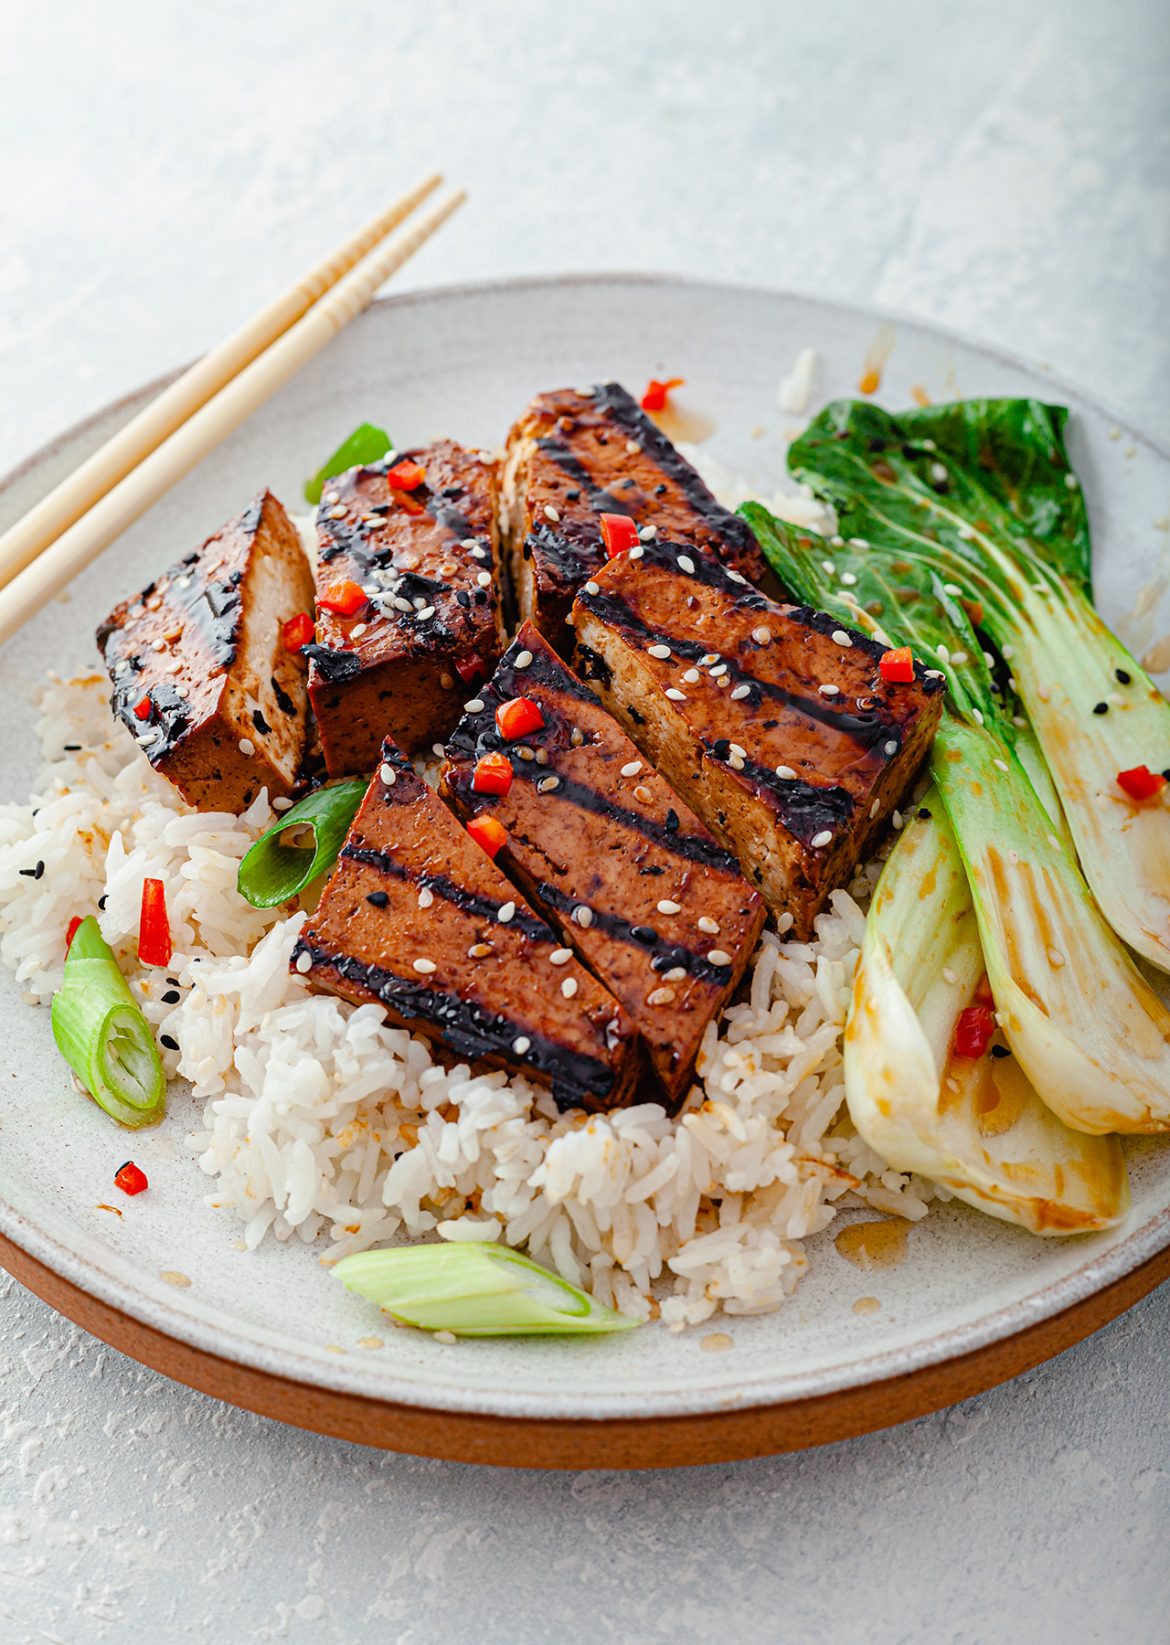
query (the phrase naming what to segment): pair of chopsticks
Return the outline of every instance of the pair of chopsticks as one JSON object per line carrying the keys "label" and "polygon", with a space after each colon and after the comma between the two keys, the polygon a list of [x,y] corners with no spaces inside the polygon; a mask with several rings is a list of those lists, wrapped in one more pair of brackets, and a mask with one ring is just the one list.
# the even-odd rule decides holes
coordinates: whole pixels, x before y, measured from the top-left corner
{"label": "pair of chopsticks", "polygon": [[401,196],[293,286],[269,304],[182,375],[0,538],[0,643],[19,628],[364,309],[389,276],[403,265],[467,198],[462,190],[454,191],[406,222],[443,180],[433,173]]}

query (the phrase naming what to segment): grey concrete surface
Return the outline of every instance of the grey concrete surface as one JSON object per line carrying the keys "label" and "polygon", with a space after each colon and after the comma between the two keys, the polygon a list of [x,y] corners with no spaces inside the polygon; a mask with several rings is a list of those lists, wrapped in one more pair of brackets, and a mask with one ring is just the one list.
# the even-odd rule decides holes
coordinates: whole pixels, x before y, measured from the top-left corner
{"label": "grey concrete surface", "polygon": [[[0,470],[17,462],[63,425],[205,347],[419,169],[436,162],[471,189],[474,203],[408,273],[415,286],[544,270],[644,267],[763,282],[902,308],[1050,363],[1165,439],[1170,417],[1166,314],[1170,239],[1170,14],[1160,0],[986,0],[980,8],[853,0],[539,4],[529,0],[157,4],[0,1]],[[1170,1288],[1050,1365],[966,1405],[890,1432],[800,1456],[659,1475],[528,1476],[398,1458],[301,1434],[214,1404],[121,1359],[5,1280],[0,1283],[0,1642],[69,1645],[126,1639],[462,1645],[724,1640],[882,1645],[1159,1644],[1170,1629]]]}

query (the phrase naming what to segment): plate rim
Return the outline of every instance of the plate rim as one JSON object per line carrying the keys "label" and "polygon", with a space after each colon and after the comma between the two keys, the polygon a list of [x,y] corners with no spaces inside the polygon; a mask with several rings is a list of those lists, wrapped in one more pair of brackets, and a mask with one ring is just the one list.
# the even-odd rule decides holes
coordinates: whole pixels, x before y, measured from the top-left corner
{"label": "plate rim", "polygon": [[[785,1373],[780,1379],[746,1381],[671,1392],[669,1410],[652,1393],[594,1399],[588,1414],[573,1407],[573,1397],[433,1384],[426,1388],[375,1372],[380,1389],[371,1394],[371,1375],[282,1347],[282,1371],[263,1364],[273,1350],[231,1326],[216,1326],[181,1311],[166,1299],[125,1292],[94,1263],[44,1232],[0,1196],[0,1263],[6,1241],[82,1295],[199,1354],[273,1379],[378,1404],[467,1417],[595,1424],[631,1418],[650,1423],[785,1408],[827,1395],[878,1386],[892,1378],[921,1374],[1002,1344],[1110,1292],[1170,1247],[1170,1206],[1165,1207],[1104,1252],[1091,1255],[1073,1271],[977,1320],[920,1341],[853,1358],[839,1366]],[[369,306],[374,309],[440,304],[499,293],[512,294],[575,286],[653,287],[784,300],[859,321],[915,331],[945,345],[957,344],[1003,367],[1041,378],[1056,398],[1067,395],[1093,411],[1170,466],[1170,450],[1093,393],[1043,367],[963,331],[880,306],[847,302],[789,288],[650,272],[592,271],[475,280],[388,294]],[[57,433],[0,478],[0,496],[101,422],[146,402],[187,369],[181,365],[119,396]],[[1115,1313],[1137,1298],[1120,1301]]]}

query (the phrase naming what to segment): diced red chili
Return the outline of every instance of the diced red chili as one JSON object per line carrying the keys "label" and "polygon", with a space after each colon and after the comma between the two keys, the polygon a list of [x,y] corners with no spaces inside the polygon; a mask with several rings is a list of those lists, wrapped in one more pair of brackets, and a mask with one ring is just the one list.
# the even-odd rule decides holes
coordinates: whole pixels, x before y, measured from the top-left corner
{"label": "diced red chili", "polygon": [[312,641],[314,636],[314,621],[308,612],[299,612],[282,625],[282,638],[285,649],[291,653],[299,653],[304,646]]}
{"label": "diced red chili", "polygon": [[353,580],[347,579],[329,587],[319,596],[317,602],[320,607],[340,615],[352,616],[367,603],[367,596],[363,588]]}
{"label": "diced red chili", "polygon": [[480,757],[475,767],[472,782],[473,792],[502,796],[507,794],[512,784],[514,776],[512,765],[507,756],[497,750]]}
{"label": "diced red chili", "polygon": [[1167,785],[1167,778],[1161,772],[1153,772],[1143,763],[1137,767],[1118,772],[1117,780],[1119,787],[1133,800],[1139,803],[1160,793]]}
{"label": "diced red chili", "polygon": [[470,686],[487,675],[487,669],[483,659],[476,654],[468,657],[455,660],[454,666],[460,678],[466,686]]}
{"label": "diced red chili", "polygon": [[82,920],[82,916],[75,916],[70,919],[66,928],[65,939],[65,947],[67,954]]}
{"label": "diced red chili", "polygon": [[637,524],[628,516],[603,512],[600,517],[600,527],[602,539],[608,558],[612,559],[636,546],[639,540]]}
{"label": "diced red chili", "polygon": [[508,740],[515,740],[543,727],[545,723],[540,707],[529,698],[520,696],[501,703],[495,713],[496,724],[501,736]]}
{"label": "diced red chili", "polygon": [[953,1047],[955,1056],[976,1061],[985,1054],[994,1035],[996,1027],[994,1012],[989,1005],[975,1004],[960,1011],[956,1027]]}
{"label": "diced red chili", "polygon": [[913,656],[909,647],[901,647],[885,651],[879,660],[879,669],[882,679],[889,683],[912,683],[915,677]]}
{"label": "diced red chili", "polygon": [[507,840],[507,832],[497,819],[489,815],[482,814],[472,818],[467,825],[467,832],[488,855],[493,860]]}
{"label": "diced red chili", "polygon": [[134,716],[143,722],[151,717],[153,710],[153,702],[148,692],[133,707]]}
{"label": "diced red chili", "polygon": [[144,879],[141,906],[138,951],[140,961],[144,964],[160,967],[169,965],[173,950],[171,933],[165,899],[165,888],[162,880],[148,877]]}
{"label": "diced red chili", "polygon": [[393,489],[392,494],[394,502],[407,514],[413,516],[420,516],[426,513],[424,506],[413,498],[409,493],[401,489]]}
{"label": "diced red chili", "polygon": [[403,459],[392,466],[387,472],[387,480],[392,487],[406,491],[413,491],[425,482],[425,470],[421,465],[411,459]]}
{"label": "diced red chili", "polygon": [[114,1182],[116,1187],[129,1196],[137,1195],[148,1188],[148,1180],[144,1172],[132,1161],[127,1160],[116,1172]]}
{"label": "diced red chili", "polygon": [[663,381],[651,379],[641,399],[641,408],[648,412],[662,411],[666,406],[668,397],[672,390],[683,385],[685,380],[680,378],[674,378]]}

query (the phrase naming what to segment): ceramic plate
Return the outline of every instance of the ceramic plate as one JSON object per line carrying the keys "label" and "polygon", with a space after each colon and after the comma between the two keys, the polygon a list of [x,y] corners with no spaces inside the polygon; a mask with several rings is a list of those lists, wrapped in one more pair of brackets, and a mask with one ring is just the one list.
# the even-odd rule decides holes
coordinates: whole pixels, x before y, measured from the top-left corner
{"label": "ceramic plate", "polygon": [[[648,1463],[736,1455],[870,1426],[969,1392],[1064,1344],[1151,1284],[1170,1241],[1170,1145],[1132,1148],[1133,1213],[1121,1229],[1079,1240],[1040,1240],[960,1206],[940,1207],[912,1231],[900,1265],[864,1274],[836,1252],[831,1231],[811,1242],[812,1272],[777,1315],[715,1322],[676,1336],[656,1327],[597,1342],[489,1341],[442,1346],[423,1334],[387,1328],[322,1269],[311,1246],[266,1244],[253,1255],[236,1250],[239,1225],[204,1202],[210,1186],[183,1141],[196,1120],[193,1104],[176,1091],[166,1123],[132,1142],[153,1189],[117,1219],[97,1209],[129,1144],[102,1113],[78,1097],[52,1045],[47,1011],[25,1007],[7,971],[0,980],[0,1231],[6,1263],[77,1318],[175,1375],[291,1419],[387,1444],[492,1460]],[[708,446],[723,463],[770,489],[784,478],[777,386],[801,346],[819,351],[815,401],[852,392],[884,316],[783,294],[653,278],[607,277],[471,287],[391,299],[375,306],[160,504],[3,651],[0,768],[5,799],[27,793],[37,760],[26,703],[47,663],[66,674],[95,668],[94,618],[220,524],[264,483],[293,505],[304,477],[349,427],[366,418],[386,424],[404,444],[446,433],[470,444],[498,445],[515,415],[538,388],[614,376],[635,388],[651,376],[684,375],[687,402],[714,423]],[[897,407],[921,384],[934,399],[983,394],[1036,394],[1072,405],[1071,446],[1091,504],[1100,604],[1138,650],[1170,626],[1170,600],[1147,591],[1166,572],[1170,455],[1043,371],[900,319],[879,397]],[[0,495],[0,525],[16,517],[155,392],[156,384],[65,436],[10,478]],[[802,1417],[834,1394],[857,1395],[854,1416],[828,1429]],[[970,1366],[979,1353],[993,1370],[939,1380],[940,1368]],[[1002,1345],[1028,1332],[1042,1345],[1014,1358]],[[619,1455],[605,1440],[609,1432],[641,1436]],[[1036,1326],[1080,1317],[1079,1327],[1034,1335]],[[693,1453],[669,1435],[707,1434]],[[879,1312],[854,1312],[861,1296],[877,1297]],[[376,1352],[356,1345],[375,1331],[386,1340]],[[731,1339],[718,1353],[704,1340],[716,1331]],[[897,1387],[908,1399],[859,1396]],[[480,1430],[519,1438],[480,1444]],[[1112,1288],[1112,1306],[1084,1306]]]}

